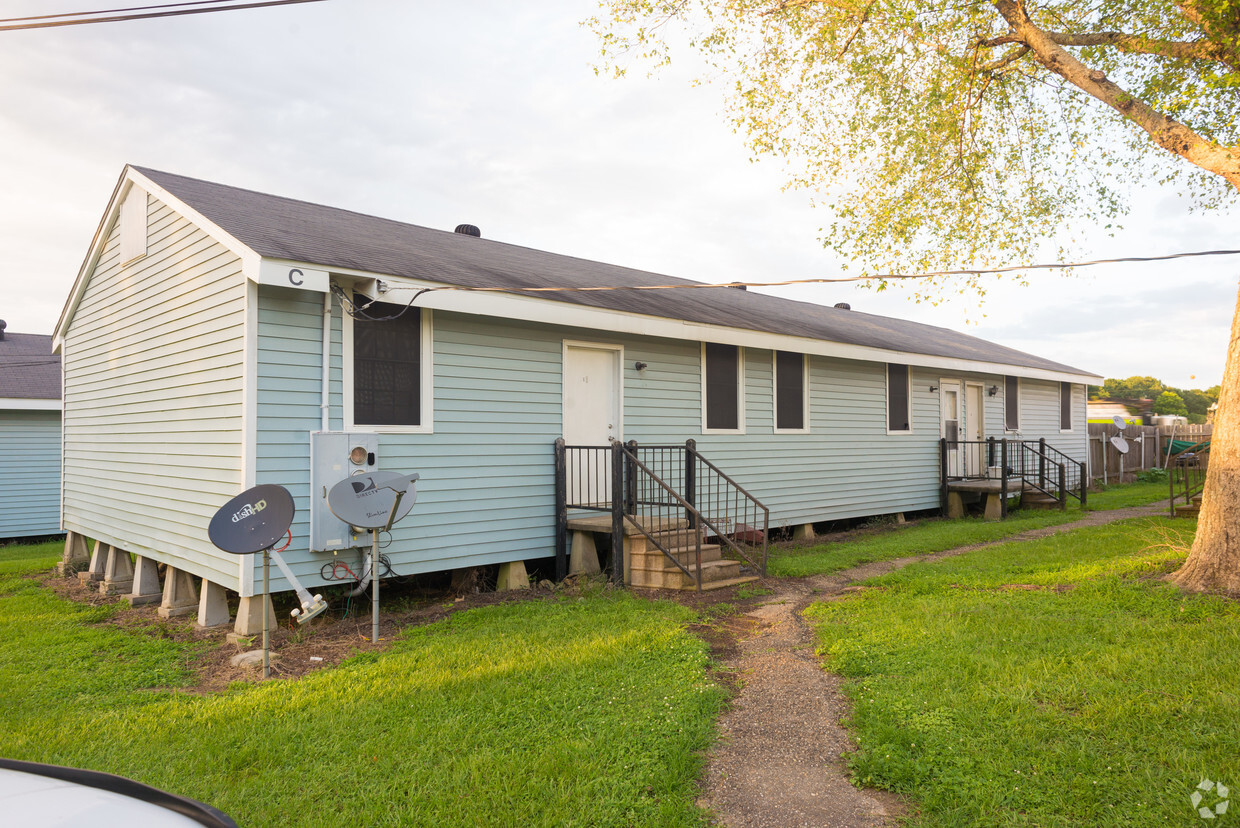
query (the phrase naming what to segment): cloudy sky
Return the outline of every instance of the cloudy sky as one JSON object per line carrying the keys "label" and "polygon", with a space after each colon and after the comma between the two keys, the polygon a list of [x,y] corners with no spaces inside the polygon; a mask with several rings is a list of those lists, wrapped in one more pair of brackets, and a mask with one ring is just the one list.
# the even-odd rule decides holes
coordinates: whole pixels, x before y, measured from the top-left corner
{"label": "cloudy sky", "polygon": [[[696,67],[688,59],[652,80],[637,72],[620,82],[593,74],[598,42],[579,22],[595,12],[593,0],[427,4],[379,0],[329,0],[320,3],[135,22],[0,33],[0,314],[12,331],[50,334],[125,162],[445,229],[466,222],[479,225],[487,238],[704,281],[769,281],[839,275],[840,262],[816,240],[828,216],[809,207],[807,193],[781,192],[782,170],[772,162],[754,164],[723,118],[720,89],[690,85]],[[1085,269],[1071,277],[1035,272],[1028,287],[996,282],[979,308],[977,296],[953,297],[937,306],[917,305],[898,287],[882,293],[846,286],[788,288],[782,295],[955,328],[1107,376],[1154,375],[1175,386],[1204,388],[1219,382],[1240,272],[1240,256]],[[1083,259],[1240,247],[1240,211],[1191,215],[1175,190],[1142,189],[1125,230],[1111,238],[1097,228],[1077,228]],[[112,7],[100,4],[0,0],[0,17]]]}

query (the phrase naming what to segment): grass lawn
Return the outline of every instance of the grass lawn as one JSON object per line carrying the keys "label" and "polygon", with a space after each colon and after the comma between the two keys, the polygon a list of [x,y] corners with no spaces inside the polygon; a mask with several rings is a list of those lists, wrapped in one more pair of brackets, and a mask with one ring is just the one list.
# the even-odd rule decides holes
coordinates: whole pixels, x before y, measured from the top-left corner
{"label": "grass lawn", "polygon": [[707,647],[683,629],[693,613],[673,603],[653,603],[611,591],[462,611],[439,623],[407,630],[388,652],[356,656],[341,667],[289,681],[233,686],[227,692],[204,696],[183,692],[198,645],[101,624],[114,610],[66,603],[21,574],[50,566],[60,548],[0,548],[0,748],[6,756],[114,772],[213,804],[244,825],[615,825],[699,825],[705,821],[695,802],[702,752],[710,741],[725,694],[706,677]]}
{"label": "grass lawn", "polygon": [[[1082,513],[1077,501],[1070,501],[1068,510],[1013,510],[1005,521],[987,521],[977,516],[954,519],[933,518],[912,526],[900,527],[839,542],[771,547],[767,570],[771,575],[800,577],[835,572],[866,563],[938,552],[957,547],[1007,538],[1027,530],[1062,524],[1080,518]],[[1115,484],[1103,491],[1090,493],[1087,499],[1089,511],[1102,511],[1147,504],[1168,498],[1167,483]]]}
{"label": "grass lawn", "polygon": [[1149,518],[1078,530],[1052,538],[995,546],[934,563],[919,563],[869,582],[874,589],[809,609],[827,669],[842,675],[854,709],[850,724],[860,748],[849,763],[857,781],[908,795],[918,809],[912,822],[926,826],[997,825],[1132,825],[1199,824],[1188,797],[1203,778],[1240,784],[1240,605],[1216,597],[1187,596],[1151,577],[1178,564],[1189,544],[1196,522]]}

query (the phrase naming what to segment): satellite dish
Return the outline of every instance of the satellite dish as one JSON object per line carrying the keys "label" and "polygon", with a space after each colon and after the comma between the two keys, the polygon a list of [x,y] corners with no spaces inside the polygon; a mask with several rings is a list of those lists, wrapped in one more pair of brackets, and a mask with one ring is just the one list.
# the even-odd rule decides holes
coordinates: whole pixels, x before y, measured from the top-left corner
{"label": "satellite dish", "polygon": [[266,484],[254,487],[231,499],[218,510],[209,523],[208,535],[212,543],[225,552],[240,555],[251,554],[270,548],[288,532],[295,514],[295,505],[291,494],[283,486]]}
{"label": "satellite dish", "polygon": [[1122,454],[1127,454],[1130,448],[1126,439],[1121,435],[1116,435],[1110,438],[1110,443]]}
{"label": "satellite dish", "polygon": [[1113,416],[1113,422],[1117,428],[1122,431],[1126,428],[1127,422],[1124,418],[1118,415]]}
{"label": "satellite dish", "polygon": [[[362,529],[386,529],[406,516],[416,501],[416,481],[420,478],[419,474],[406,475],[389,472],[372,472],[348,477],[331,487],[327,496],[328,505],[333,514],[343,522]],[[397,505],[397,495],[402,495]]]}

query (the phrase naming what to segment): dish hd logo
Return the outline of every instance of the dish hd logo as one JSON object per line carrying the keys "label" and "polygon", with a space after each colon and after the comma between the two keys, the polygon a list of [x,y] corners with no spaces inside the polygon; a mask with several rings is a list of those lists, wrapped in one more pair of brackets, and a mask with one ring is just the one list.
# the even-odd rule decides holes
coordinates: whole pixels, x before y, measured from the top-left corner
{"label": "dish hd logo", "polygon": [[267,505],[265,500],[260,500],[253,504],[248,504],[243,508],[232,515],[232,522],[237,523],[256,514],[266,508]]}

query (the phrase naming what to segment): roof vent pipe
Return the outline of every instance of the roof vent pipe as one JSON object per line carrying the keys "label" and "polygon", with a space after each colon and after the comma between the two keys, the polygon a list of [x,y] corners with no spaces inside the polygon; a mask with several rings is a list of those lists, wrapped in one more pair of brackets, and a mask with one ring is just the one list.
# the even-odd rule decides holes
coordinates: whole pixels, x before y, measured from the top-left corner
{"label": "roof vent pipe", "polygon": [[7,324],[4,320],[0,320],[0,341],[4,340],[4,331],[7,326]]}
{"label": "roof vent pipe", "polygon": [[481,238],[481,232],[478,227],[470,224],[459,224],[455,229],[454,233]]}
{"label": "roof vent pipe", "polygon": [[835,303],[834,307],[838,309],[847,310],[851,310],[850,304],[845,302]]}
{"label": "roof vent pipe", "polygon": [[738,283],[731,283],[726,286],[728,287],[741,290],[743,291],[747,291],[747,285],[742,284]]}

